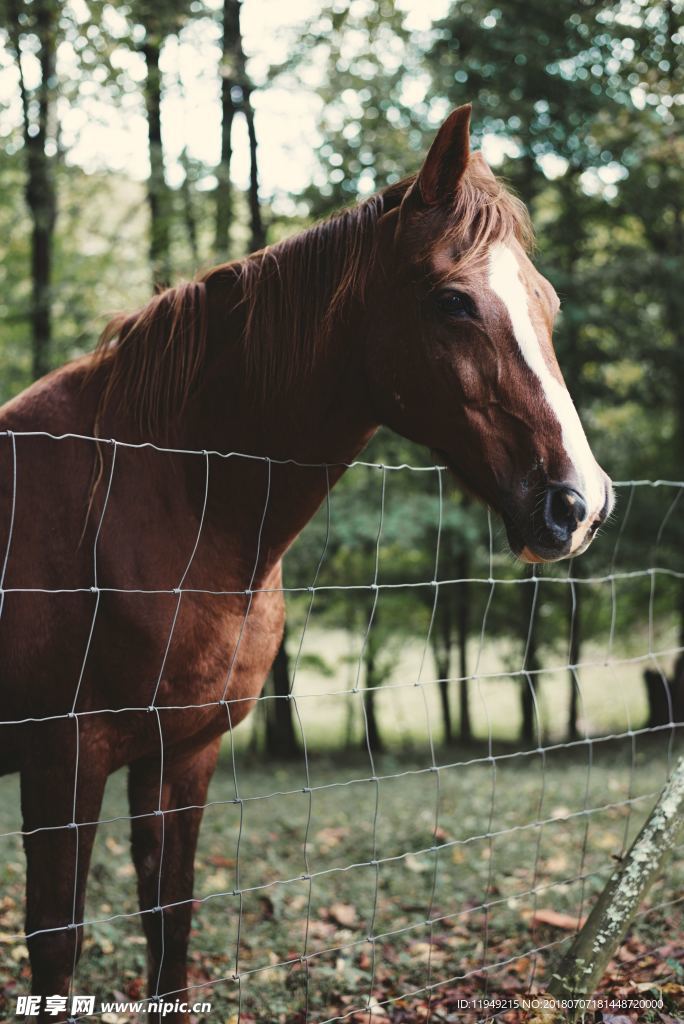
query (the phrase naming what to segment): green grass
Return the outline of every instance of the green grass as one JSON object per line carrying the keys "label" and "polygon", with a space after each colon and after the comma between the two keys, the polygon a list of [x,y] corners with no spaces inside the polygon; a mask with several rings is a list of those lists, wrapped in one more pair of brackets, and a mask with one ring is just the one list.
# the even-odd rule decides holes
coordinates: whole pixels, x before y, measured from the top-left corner
{"label": "green grass", "polygon": [[[243,819],[238,855],[240,808],[236,803],[233,767],[228,744],[212,785],[197,857],[196,906],[191,955],[192,984],[229,979],[197,992],[214,1001],[210,1020],[232,1021],[238,1009],[238,987],[234,980],[238,923],[243,1022],[300,1022],[308,973],[310,1024],[364,1006],[370,993],[382,1000],[485,967],[485,974],[459,982],[465,994],[483,990],[485,976],[494,991],[524,990],[535,962],[528,950],[567,939],[572,932],[531,921],[535,908],[576,916],[588,906],[647,813],[667,774],[666,737],[636,740],[634,760],[630,746],[614,740],[562,751],[498,758],[494,767],[480,751],[438,750],[439,772],[431,771],[426,746],[400,758],[385,756],[376,761],[377,781],[372,781],[368,759],[360,755],[312,756],[308,793],[303,758],[292,764],[265,764],[237,747],[234,758]],[[128,849],[128,822],[119,820],[100,825],[88,891],[86,940],[74,990],[107,998],[114,992],[139,994],[146,954],[136,917],[135,882]],[[28,990],[26,949],[21,937],[24,870],[19,836],[0,839],[0,869],[4,893],[0,917],[1,979],[10,1010],[17,995]],[[20,828],[16,780],[0,779],[0,831]],[[684,864],[680,858],[650,895],[652,905],[684,892]],[[666,928],[662,910],[640,917],[635,930],[641,944],[662,945]],[[102,818],[126,816],[125,777],[121,772],[109,781]],[[535,974],[542,984],[560,944],[538,955]],[[401,1002],[388,1005],[389,1020],[421,1019],[405,1016]],[[313,955],[306,970],[294,961],[304,951]],[[678,919],[676,906],[666,911],[670,927]],[[486,919],[481,904],[491,903]],[[430,927],[427,917],[442,918]]]}

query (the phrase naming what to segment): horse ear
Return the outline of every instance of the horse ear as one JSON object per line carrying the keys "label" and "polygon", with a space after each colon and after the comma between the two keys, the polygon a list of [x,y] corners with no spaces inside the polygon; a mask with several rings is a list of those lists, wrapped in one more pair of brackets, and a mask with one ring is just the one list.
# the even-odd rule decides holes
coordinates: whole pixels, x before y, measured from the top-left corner
{"label": "horse ear", "polygon": [[471,169],[475,168],[479,176],[486,180],[498,185],[498,180],[480,150],[472,153],[470,160]]}
{"label": "horse ear", "polygon": [[430,149],[417,178],[417,187],[424,204],[433,205],[452,197],[467,166],[470,154],[470,132],[471,104],[465,104],[455,109],[443,123]]}

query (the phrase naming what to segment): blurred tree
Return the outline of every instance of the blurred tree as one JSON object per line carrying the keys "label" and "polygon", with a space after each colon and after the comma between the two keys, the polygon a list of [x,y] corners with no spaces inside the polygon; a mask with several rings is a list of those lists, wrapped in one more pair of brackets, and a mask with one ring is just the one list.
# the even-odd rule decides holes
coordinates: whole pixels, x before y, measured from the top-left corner
{"label": "blurred tree", "polygon": [[427,121],[428,105],[426,100],[415,102],[407,91],[408,82],[425,93],[429,79],[422,65],[423,57],[419,48],[411,45],[411,32],[404,26],[405,14],[392,0],[381,0],[365,5],[323,3],[300,36],[300,44],[283,66],[273,69],[273,75],[300,75],[310,61],[326,69],[318,91],[323,103],[319,129],[324,141],[316,150],[321,169],[304,195],[313,218],[323,216],[404,177],[418,167],[424,155],[424,145],[430,131]]}
{"label": "blurred tree", "polygon": [[161,111],[163,84],[160,60],[162,49],[167,38],[179,31],[187,14],[188,0],[132,0],[131,17],[143,30],[143,37],[138,47],[145,60],[146,70],[143,93],[147,118],[150,171],[147,184],[147,196],[150,214],[149,256],[154,286],[160,288],[169,286],[172,276],[171,242],[172,202],[165,175],[165,164],[161,124]]}
{"label": "blurred tree", "polygon": [[218,260],[228,260],[230,253],[230,230],[233,216],[231,171],[232,151],[232,131],[236,112],[243,112],[248,132],[250,156],[250,181],[248,193],[250,226],[250,251],[262,248],[265,243],[265,234],[259,198],[259,187],[257,142],[252,101],[253,86],[247,73],[240,22],[241,0],[223,0],[222,13],[222,53],[220,66],[222,122],[221,127],[221,158],[216,171],[217,183],[215,191],[216,210],[214,251]]}
{"label": "blurred tree", "polygon": [[452,591],[450,587],[440,587],[430,638],[439,690],[442,714],[444,742],[449,746],[453,739],[453,730],[449,686],[451,674],[452,651],[454,640],[454,616],[452,608]]}
{"label": "blurred tree", "polygon": [[[629,140],[629,148],[625,156],[626,177],[620,188],[618,199],[620,212],[639,223],[643,238],[639,260],[632,264],[635,287],[645,291],[644,301],[658,306],[661,333],[648,331],[648,343],[639,356],[653,363],[654,377],[657,382],[652,406],[662,415],[663,406],[673,409],[672,442],[659,456],[665,464],[659,473],[681,476],[684,465],[684,292],[681,286],[681,262],[684,245],[684,6],[680,0],[651,0],[641,23],[630,30],[631,46],[624,77],[637,108],[634,117],[623,122],[622,129]],[[684,647],[684,585],[682,581],[678,594],[679,628],[679,645]],[[680,541],[684,543],[684,530],[680,530]]]}
{"label": "blurred tree", "polygon": [[466,0],[451,5],[448,14],[435,25],[436,39],[426,55],[436,91],[455,105],[471,99],[475,102],[475,131],[480,137],[492,133],[507,139],[505,171],[528,206],[546,185],[544,168],[554,175],[567,171],[576,188],[579,174],[589,166],[605,166],[621,156],[623,142],[619,133],[611,133],[612,118],[631,101],[617,72],[620,65],[616,36],[616,19],[624,7],[622,0],[577,5],[571,0],[549,4],[541,0]]}
{"label": "blurred tree", "polygon": [[[61,30],[59,0],[3,0],[0,11],[17,68],[21,101],[22,123],[26,171],[25,197],[31,218],[31,258],[32,300],[31,305],[32,373],[34,377],[42,376],[50,369],[52,334],[52,298],[51,291],[54,232],[57,214],[55,167],[58,145],[58,128],[55,105],[57,95],[56,56]],[[30,85],[23,69],[26,52],[33,54],[39,68],[39,76],[35,85]]]}
{"label": "blurred tree", "polygon": [[[567,729],[566,738],[570,743],[578,738],[578,686],[575,666],[580,662],[581,650],[583,595],[582,586],[573,583],[569,586],[567,595],[568,609],[569,637],[568,652],[568,691],[569,695]],[[581,576],[581,570],[577,561],[573,560],[571,564],[574,576]]]}
{"label": "blurred tree", "polygon": [[[438,683],[442,713],[444,741],[450,745],[454,737],[450,696],[451,684],[455,674],[457,679],[459,718],[459,737],[462,743],[468,744],[473,737],[471,712],[468,650],[474,597],[469,581],[474,560],[484,554],[483,520],[479,509],[474,509],[468,496],[448,494],[440,511],[432,502],[424,502],[434,516],[433,524],[441,520],[439,577],[451,581],[440,586],[430,638]],[[415,541],[417,547],[429,553],[436,542],[428,538],[429,527],[426,523],[426,535]],[[454,673],[453,658],[454,646],[458,652],[458,664]],[[431,596],[425,591],[425,598],[430,604]]]}
{"label": "blurred tree", "polygon": [[268,753],[277,757],[292,758],[301,753],[293,720],[290,696],[291,689],[290,678],[290,667],[287,646],[287,626],[284,631],[282,640],[274,661],[266,688],[266,693],[270,693],[274,699],[267,701],[265,729],[265,748]]}
{"label": "blurred tree", "polygon": [[183,179],[180,186],[180,195],[182,206],[182,214],[192,261],[195,268],[199,265],[200,261],[198,216],[196,206],[195,192],[198,178],[196,162],[189,157],[186,146],[180,153],[179,161],[183,170]]}
{"label": "blurred tree", "polygon": [[232,151],[232,130],[237,104],[237,95],[239,88],[237,81],[237,50],[240,44],[240,0],[224,0],[222,10],[222,51],[220,67],[221,95],[221,158],[216,170],[217,182],[215,192],[216,209],[214,253],[218,261],[229,259],[229,237],[232,209],[232,186],[231,173]]}
{"label": "blurred tree", "polygon": [[[539,632],[537,627],[539,584],[535,581],[524,587],[524,597],[520,606],[522,612],[521,623],[521,634],[523,641],[522,675],[520,683],[521,687],[521,741],[528,746],[541,741],[541,723],[539,711],[538,696],[539,673],[541,665],[539,655]],[[534,580],[533,566],[526,574],[530,580]]]}

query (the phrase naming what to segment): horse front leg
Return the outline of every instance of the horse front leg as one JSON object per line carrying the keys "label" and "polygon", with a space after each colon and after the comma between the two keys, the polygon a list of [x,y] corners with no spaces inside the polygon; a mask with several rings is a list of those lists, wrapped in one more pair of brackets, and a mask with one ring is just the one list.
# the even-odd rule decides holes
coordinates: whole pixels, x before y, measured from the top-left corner
{"label": "horse front leg", "polygon": [[[208,787],[216,765],[220,741],[220,736],[203,748],[176,761],[166,756],[163,767],[163,779],[160,780],[161,763],[158,757],[144,759],[131,765],[129,775],[132,853],[138,879],[138,890],[143,927],[148,943],[148,997],[168,995],[168,1002],[187,1002],[187,956],[191,923],[195,850]],[[173,1012],[164,1016],[164,1021],[178,1024],[188,1019],[186,1014]],[[146,1019],[157,1022],[159,1014],[149,1014]]]}
{"label": "horse front leg", "polygon": [[21,798],[27,873],[26,934],[32,973],[32,992],[41,998],[40,1021],[66,1020],[67,1012],[46,1013],[45,996],[68,998],[70,981],[81,952],[86,884],[95,833],[108,772],[105,751],[100,748],[92,758],[86,736],[81,738],[78,760],[71,735],[62,736],[60,742],[35,743],[21,771]]}

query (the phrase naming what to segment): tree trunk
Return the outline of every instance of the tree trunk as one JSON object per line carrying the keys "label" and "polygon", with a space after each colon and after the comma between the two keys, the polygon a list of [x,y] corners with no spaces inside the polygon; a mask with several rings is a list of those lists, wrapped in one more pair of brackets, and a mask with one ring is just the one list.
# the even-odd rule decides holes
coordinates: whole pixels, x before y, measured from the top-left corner
{"label": "tree trunk", "polygon": [[449,663],[436,657],[436,663],[439,676],[439,692],[442,715],[444,739],[444,743],[448,746],[452,744],[453,740],[449,692]]}
{"label": "tree trunk", "polygon": [[582,627],[581,612],[581,585],[575,584],[569,589],[568,602],[569,600],[568,619],[571,631],[569,649],[569,705],[567,729],[567,739],[571,742],[577,739],[578,735],[577,719],[578,715],[578,686],[575,671],[572,666],[576,666],[580,660],[581,652],[581,631]]}
{"label": "tree trunk", "polygon": [[289,660],[287,650],[287,632],[286,629],[272,667],[270,681],[274,698],[267,701],[266,730],[266,748],[269,755],[284,758],[295,758],[300,752],[292,716],[292,702],[289,698],[290,692],[290,683]]}
{"label": "tree trunk", "polygon": [[[459,655],[459,672],[460,680],[459,687],[460,739],[465,745],[472,740],[472,730],[470,704],[470,688],[468,674],[467,644],[470,626],[470,607],[468,597],[468,584],[462,581],[458,586],[458,633]],[[458,577],[463,581],[468,579],[470,568],[468,553],[464,551],[460,556],[458,562]]]}
{"label": "tree trunk", "polygon": [[[56,57],[59,6],[50,0],[34,0],[29,9],[17,0],[10,0],[7,6],[8,21],[7,30],[18,68],[23,119],[23,131],[27,174],[25,194],[32,222],[31,245],[32,304],[31,309],[32,371],[34,378],[44,375],[50,369],[52,338],[51,309],[52,256],[57,207],[54,162],[46,150],[55,91]],[[21,59],[21,36],[28,26],[38,41],[38,58],[41,72],[39,85],[32,91],[26,87]],[[32,116],[32,107],[35,103],[36,115]],[[24,24],[27,17],[31,25]]]}
{"label": "tree trunk", "polygon": [[[684,402],[682,398],[684,391],[684,311],[684,301],[680,290],[677,295],[669,295],[665,304],[667,321],[675,341],[675,385],[674,389],[675,403],[675,451],[676,465],[681,467],[684,463]],[[684,578],[678,582],[677,608],[679,623],[678,645],[684,648]],[[684,244],[684,215],[677,207],[674,212],[678,230],[672,256],[675,266],[679,257],[674,253],[681,253],[677,246]]]}
{"label": "tree trunk", "polygon": [[350,750],[356,745],[354,737],[356,716],[356,703],[352,691],[356,682],[356,670],[354,664],[354,653],[355,649],[354,638],[355,619],[354,614],[355,608],[353,600],[348,599],[344,601],[344,625],[347,642],[347,685],[345,727],[345,749]]}
{"label": "tree trunk", "polygon": [[194,176],[191,177],[191,164],[185,147],[179,159],[184,171],[184,176],[180,191],[182,200],[183,218],[189,246],[194,267],[200,263],[199,251],[197,219],[193,197]]}
{"label": "tree trunk", "polygon": [[643,675],[646,688],[649,713],[647,724],[647,728],[656,728],[681,721],[684,714],[684,654],[680,654],[675,661],[671,679],[660,672],[652,669],[646,669]]}
{"label": "tree trunk", "polygon": [[375,690],[371,688],[375,685],[374,680],[374,658],[366,659],[366,689],[364,696],[367,726],[367,742],[365,735],[362,742],[362,749],[366,750],[366,741],[370,747],[372,753],[383,753],[384,745],[380,732],[376,713],[375,700]]}
{"label": "tree trunk", "polygon": [[525,589],[523,629],[524,644],[523,671],[528,674],[523,675],[521,682],[521,704],[522,718],[521,741],[530,747],[537,739],[535,734],[536,714],[537,673],[539,665],[536,630],[535,630],[537,582],[531,582]]}
{"label": "tree trunk", "polygon": [[231,176],[232,144],[231,134],[235,115],[239,110],[244,114],[248,132],[250,159],[250,180],[248,194],[250,229],[250,249],[254,251],[263,248],[266,240],[258,192],[259,183],[257,141],[252,102],[252,86],[247,73],[240,24],[240,0],[224,0],[221,72],[222,131],[221,142],[221,159],[217,169],[215,250],[218,259],[228,259],[230,245],[229,236],[233,217]]}
{"label": "tree trunk", "polygon": [[[377,650],[372,630],[367,639],[363,656],[365,672],[365,688],[363,696],[366,722],[366,727],[362,741],[362,749],[366,750],[368,744],[372,753],[381,753],[384,749],[384,745],[381,735],[377,718],[375,701],[376,689],[380,682],[377,670]],[[374,624],[377,628],[377,608],[374,618]]]}
{"label": "tree trunk", "polygon": [[264,247],[266,240],[265,231],[262,218],[259,196],[258,156],[257,151],[257,140],[254,122],[254,114],[251,102],[251,87],[246,84],[246,71],[245,73],[244,98],[244,110],[248,128],[250,155],[250,175],[249,198],[251,245],[251,250],[256,251]]}
{"label": "tree trunk", "polygon": [[[662,871],[669,854],[684,831],[684,759],[680,759],[649,818],[599,897],[591,913],[553,977],[550,987],[550,993],[559,999],[581,1000],[592,996],[599,985],[609,962],[623,940],[629,926],[652,883]],[[580,1007],[567,1011],[572,1021],[584,1013]]]}
{"label": "tree trunk", "polygon": [[155,19],[143,19],[145,31],[145,40],[141,47],[146,63],[147,71],[144,89],[144,98],[147,115],[150,170],[147,188],[147,196],[150,213],[150,232],[149,255],[154,287],[159,288],[168,287],[171,277],[170,250],[170,197],[165,178],[161,125],[161,74],[159,63],[163,38]]}
{"label": "tree trunk", "polygon": [[450,704],[449,683],[451,672],[451,649],[452,645],[451,628],[451,596],[449,588],[441,588],[438,598],[436,617],[430,639],[438,682],[439,696],[442,715],[444,742],[449,746],[453,740],[453,733]]}
{"label": "tree trunk", "polygon": [[214,247],[216,258],[222,261],[229,259],[230,246],[229,237],[232,220],[232,195],[231,172],[232,150],[232,128],[237,106],[236,102],[238,67],[237,56],[240,38],[240,7],[239,0],[224,0],[222,15],[222,53],[220,66],[221,84],[221,109],[222,113],[221,134],[221,152],[220,161],[216,169],[217,183],[215,193],[215,234]]}

